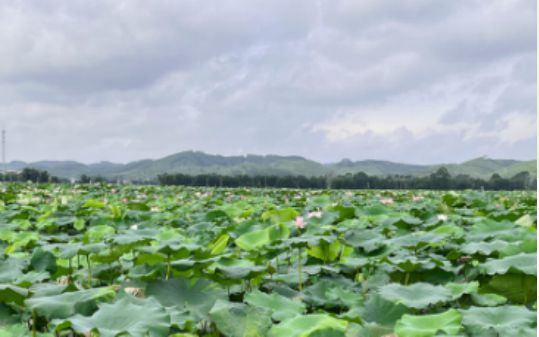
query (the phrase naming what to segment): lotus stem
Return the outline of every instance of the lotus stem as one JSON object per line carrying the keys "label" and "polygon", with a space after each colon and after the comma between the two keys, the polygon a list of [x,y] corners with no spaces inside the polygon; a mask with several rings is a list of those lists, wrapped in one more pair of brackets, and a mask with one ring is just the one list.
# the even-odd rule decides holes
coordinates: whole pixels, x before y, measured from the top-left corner
{"label": "lotus stem", "polygon": [[37,332],[37,326],[36,328],[37,322],[37,317],[35,309],[33,309],[32,312],[32,337],[36,337],[37,335],[36,330]]}
{"label": "lotus stem", "polygon": [[302,278],[302,272],[301,253],[301,248],[298,248],[298,263],[297,267],[298,273],[298,286],[300,293],[303,289]]}
{"label": "lotus stem", "polygon": [[89,256],[87,253],[86,258],[88,269],[88,281],[90,288],[92,284],[92,275],[91,264]]}
{"label": "lotus stem", "polygon": [[171,270],[170,254],[168,254],[167,257],[167,265],[166,280],[168,280],[170,276]]}

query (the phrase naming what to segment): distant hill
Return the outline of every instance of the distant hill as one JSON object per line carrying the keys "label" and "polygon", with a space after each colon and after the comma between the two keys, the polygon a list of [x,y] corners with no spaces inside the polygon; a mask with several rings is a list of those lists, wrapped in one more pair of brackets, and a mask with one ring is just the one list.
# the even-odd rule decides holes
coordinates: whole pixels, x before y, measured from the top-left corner
{"label": "distant hill", "polygon": [[31,167],[47,171],[53,175],[65,178],[76,178],[83,174],[94,176],[98,175],[109,178],[148,180],[153,179],[158,175],[164,173],[183,173],[190,174],[213,173],[232,175],[238,174],[257,175],[299,175],[314,176],[330,174],[336,175],[349,173],[364,172],[370,175],[427,175],[442,166],[446,167],[452,175],[465,174],[476,177],[489,178],[492,174],[497,173],[505,177],[510,177],[525,170],[535,177],[537,173],[537,164],[535,160],[525,161],[494,159],[482,157],[458,164],[453,163],[433,165],[415,165],[376,160],[353,161],[345,159],[337,163],[324,164],[298,156],[259,155],[231,156],[212,155],[196,151],[185,151],[155,160],[141,160],[123,164],[104,162],[92,164],[84,164],[73,161],[42,161],[30,163],[15,161],[8,164],[8,169],[19,170],[25,167]]}

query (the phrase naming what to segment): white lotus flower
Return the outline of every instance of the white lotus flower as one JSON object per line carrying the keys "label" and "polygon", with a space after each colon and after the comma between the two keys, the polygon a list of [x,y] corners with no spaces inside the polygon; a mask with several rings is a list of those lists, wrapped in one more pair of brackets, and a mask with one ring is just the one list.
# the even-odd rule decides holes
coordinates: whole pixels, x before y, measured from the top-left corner
{"label": "white lotus flower", "polygon": [[322,216],[322,212],[319,210],[311,212],[310,211],[307,215],[307,218],[311,219],[312,218],[321,218]]}
{"label": "white lotus flower", "polygon": [[444,222],[448,220],[448,216],[444,214],[439,214],[438,216],[437,214],[437,219],[440,221],[444,221]]}
{"label": "white lotus flower", "polygon": [[380,199],[380,202],[385,205],[389,205],[394,203],[394,200],[391,198],[384,198]]}

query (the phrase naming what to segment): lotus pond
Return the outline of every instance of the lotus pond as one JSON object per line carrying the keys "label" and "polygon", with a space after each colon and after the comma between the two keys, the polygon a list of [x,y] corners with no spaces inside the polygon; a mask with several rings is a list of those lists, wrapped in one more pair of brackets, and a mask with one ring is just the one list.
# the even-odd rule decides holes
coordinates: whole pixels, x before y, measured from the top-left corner
{"label": "lotus pond", "polygon": [[0,186],[0,337],[52,336],[213,337],[327,337],[536,336],[536,192],[333,191],[238,189],[213,189],[146,186],[9,184]]}

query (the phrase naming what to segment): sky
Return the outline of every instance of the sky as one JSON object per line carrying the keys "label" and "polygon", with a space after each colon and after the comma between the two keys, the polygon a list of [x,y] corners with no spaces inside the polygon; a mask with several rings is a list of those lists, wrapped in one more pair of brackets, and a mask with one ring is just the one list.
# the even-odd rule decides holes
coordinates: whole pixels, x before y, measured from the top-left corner
{"label": "sky", "polygon": [[263,154],[298,155],[323,162],[334,162],[346,158],[354,160],[379,159],[418,164],[460,162],[481,156],[517,159],[536,159],[537,129],[536,104],[536,1],[524,0],[361,0],[207,0],[203,2],[192,0],[115,0],[32,0],[0,2],[0,127],[7,129],[7,160],[75,160],[87,163],[103,161],[123,162],[160,157],[189,149],[224,155]]}

